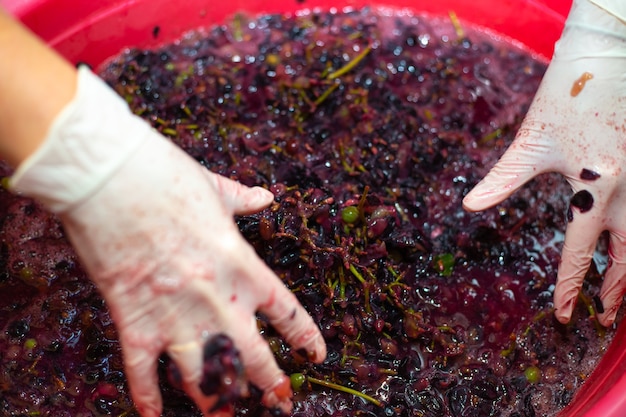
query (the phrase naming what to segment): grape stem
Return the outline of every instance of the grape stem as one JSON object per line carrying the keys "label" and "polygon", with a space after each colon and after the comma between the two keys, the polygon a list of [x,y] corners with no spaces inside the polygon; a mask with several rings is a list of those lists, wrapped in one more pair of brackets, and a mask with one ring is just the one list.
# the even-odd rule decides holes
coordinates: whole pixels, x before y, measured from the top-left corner
{"label": "grape stem", "polygon": [[320,95],[313,103],[315,107],[317,107],[323,103],[330,95],[334,91],[339,87],[339,84],[333,84]]}
{"label": "grape stem", "polygon": [[382,407],[382,402],[366,394],[344,386],[331,382],[309,376],[306,376],[307,380],[311,383],[315,384],[340,391],[357,396],[376,405],[376,406]]}
{"label": "grape stem", "polygon": [[455,30],[457,37],[461,39],[465,37],[465,33],[459,20],[455,12],[450,10],[449,15],[450,19],[453,26]]}
{"label": "grape stem", "polygon": [[365,301],[365,308],[366,312],[371,313],[370,298],[369,284],[362,275],[356,268],[353,264],[350,264],[349,269],[352,274],[359,280],[363,286],[364,295]]}
{"label": "grape stem", "polygon": [[357,65],[361,61],[368,55],[372,48],[369,44],[363,51],[352,60],[342,67],[332,73],[328,74],[326,78],[331,80],[342,76],[347,73]]}
{"label": "grape stem", "polygon": [[597,319],[595,309],[590,298],[581,291],[580,291],[578,295],[579,300],[585,305],[588,312],[590,318],[593,322],[597,333],[599,337],[604,337],[606,332],[602,326]]}
{"label": "grape stem", "polygon": [[135,411],[135,408],[133,407],[129,409],[124,411],[123,413],[118,416],[119,417],[124,417],[129,416],[131,412]]}

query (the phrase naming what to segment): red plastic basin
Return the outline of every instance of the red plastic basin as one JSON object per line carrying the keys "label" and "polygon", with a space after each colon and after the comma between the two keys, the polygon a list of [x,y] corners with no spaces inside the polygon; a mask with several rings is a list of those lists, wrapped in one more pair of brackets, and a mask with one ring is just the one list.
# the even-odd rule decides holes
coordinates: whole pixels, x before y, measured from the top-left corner
{"label": "red plastic basin", "polygon": [[[42,38],[72,62],[85,62],[95,67],[127,47],[153,47],[175,39],[186,31],[220,22],[240,10],[254,14],[294,12],[301,9],[358,7],[366,5],[385,6],[435,14],[446,15],[453,10],[461,21],[467,21],[489,28],[518,42],[546,61],[551,57],[554,44],[560,35],[572,0],[367,0],[232,0],[228,1],[186,0],[174,2],[170,0],[0,0],[0,5],[19,18]],[[570,404],[558,417],[626,417],[626,350],[623,345],[626,340],[626,326],[621,325],[614,341],[596,369]]]}
{"label": "red plastic basin", "polygon": [[[492,29],[519,41],[545,58],[551,57],[554,43],[559,36],[572,0],[475,0],[471,2],[464,0],[443,0],[431,1],[409,0],[276,0],[272,1],[254,0],[209,1],[205,0],[190,0],[175,2],[164,0],[98,0],[86,1],[64,0],[0,0],[1,4],[19,17],[45,40],[72,61],[84,61],[94,66],[128,46],[153,46],[175,38],[185,31],[218,22],[238,11],[246,11],[252,13],[279,12],[291,12],[305,8],[356,7],[371,4],[392,6],[445,15],[452,9],[461,20],[467,20]],[[154,27],[158,27],[158,36],[154,36]]]}

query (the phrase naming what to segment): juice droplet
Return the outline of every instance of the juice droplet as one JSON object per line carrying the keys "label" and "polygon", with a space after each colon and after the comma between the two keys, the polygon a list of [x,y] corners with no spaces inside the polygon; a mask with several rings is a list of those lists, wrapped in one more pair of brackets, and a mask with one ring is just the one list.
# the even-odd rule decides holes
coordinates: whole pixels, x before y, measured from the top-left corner
{"label": "juice droplet", "polygon": [[574,83],[571,89],[570,93],[572,97],[576,97],[583,89],[587,81],[592,79],[594,75],[588,72],[584,72]]}

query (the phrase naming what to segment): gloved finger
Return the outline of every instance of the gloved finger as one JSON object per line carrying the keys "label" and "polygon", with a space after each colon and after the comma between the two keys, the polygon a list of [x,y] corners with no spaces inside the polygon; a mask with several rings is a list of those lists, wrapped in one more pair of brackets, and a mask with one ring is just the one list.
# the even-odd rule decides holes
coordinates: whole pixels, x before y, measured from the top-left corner
{"label": "gloved finger", "polygon": [[567,227],[564,244],[562,250],[560,263],[557,275],[557,281],[554,293],[555,316],[562,323],[569,322],[587,271],[592,260],[596,244],[602,230],[602,223],[598,220],[593,212],[581,212],[579,208],[572,207],[571,220]]}
{"label": "gloved finger", "polygon": [[236,215],[245,215],[257,212],[267,207],[274,200],[274,196],[270,191],[258,186],[254,187],[249,187],[221,175],[216,174],[208,170],[204,171],[211,184],[219,194],[224,204],[232,210]]}
{"label": "gloved finger", "polygon": [[601,289],[600,296],[603,311],[598,311],[598,319],[601,324],[605,326],[611,326],[615,320],[617,312],[622,303],[624,294],[626,293],[626,236],[616,233],[610,233],[609,253],[610,263],[605,275],[604,282]]}
{"label": "gloved finger", "polygon": [[496,164],[489,172],[463,199],[463,207],[469,211],[480,211],[496,205],[507,198],[528,181],[537,175],[547,171],[550,164],[556,164],[554,150],[550,144],[551,142],[546,136],[545,125],[532,118],[531,113],[528,114],[514,141]]}
{"label": "gloved finger", "polygon": [[127,342],[124,336],[121,336],[120,341],[124,355],[125,372],[133,401],[138,412],[143,417],[157,417],[161,415],[162,407],[162,399],[158,384],[157,363],[157,356],[149,355],[149,347]]}
{"label": "gloved finger", "polygon": [[266,301],[259,305],[259,311],[265,315],[273,327],[284,336],[287,342],[296,350],[302,349],[306,351],[308,359],[319,364],[326,358],[326,346],[318,326],[297,299],[294,294],[285,287],[280,280],[276,279],[271,271],[264,265],[260,265],[258,272],[268,275],[260,281],[270,286],[267,291],[268,297]]}
{"label": "gloved finger", "polygon": [[193,399],[204,415],[217,416],[233,416],[233,402],[248,394],[246,377],[239,352],[235,347],[232,339],[224,334],[220,333],[209,336],[203,343],[195,341],[170,346],[167,350],[171,361],[168,365],[168,376],[173,386],[183,389]]}
{"label": "gloved finger", "polygon": [[247,325],[240,321],[232,322],[230,328],[239,330],[231,335],[240,349],[242,361],[245,367],[248,380],[263,392],[262,404],[271,409],[277,409],[287,414],[291,412],[293,405],[291,399],[293,393],[290,380],[278,366],[267,342],[260,334],[257,327],[256,318],[252,317]]}

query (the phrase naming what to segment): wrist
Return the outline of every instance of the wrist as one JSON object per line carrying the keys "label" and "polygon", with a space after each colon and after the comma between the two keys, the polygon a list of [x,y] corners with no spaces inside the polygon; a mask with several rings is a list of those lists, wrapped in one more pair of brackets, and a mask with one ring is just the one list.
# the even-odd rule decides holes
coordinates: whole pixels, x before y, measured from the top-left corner
{"label": "wrist", "polygon": [[614,16],[626,24],[626,3],[622,0],[588,0],[592,3],[603,9],[608,13]]}
{"label": "wrist", "polygon": [[598,75],[603,75],[607,80],[612,79],[616,82],[620,82],[624,73],[623,61],[626,57],[626,24],[612,14],[588,0],[574,0],[573,4],[567,19],[563,33],[555,46],[555,50],[551,66],[557,61],[567,64],[566,70],[575,72],[581,70]]}
{"label": "wrist", "polygon": [[126,103],[109,88],[106,84],[85,67],[78,70],[76,93],[74,97],[55,118],[42,144],[25,160],[19,165],[9,184],[13,190],[38,199],[52,211],[57,213],[65,211],[89,197],[103,185],[144,141],[151,129],[148,124],[131,114]]}
{"label": "wrist", "polygon": [[565,24],[565,29],[580,29],[590,34],[595,34],[604,37],[614,37],[622,40],[626,40],[626,20],[624,20],[626,13],[626,3],[622,0],[574,0],[573,4]]}

